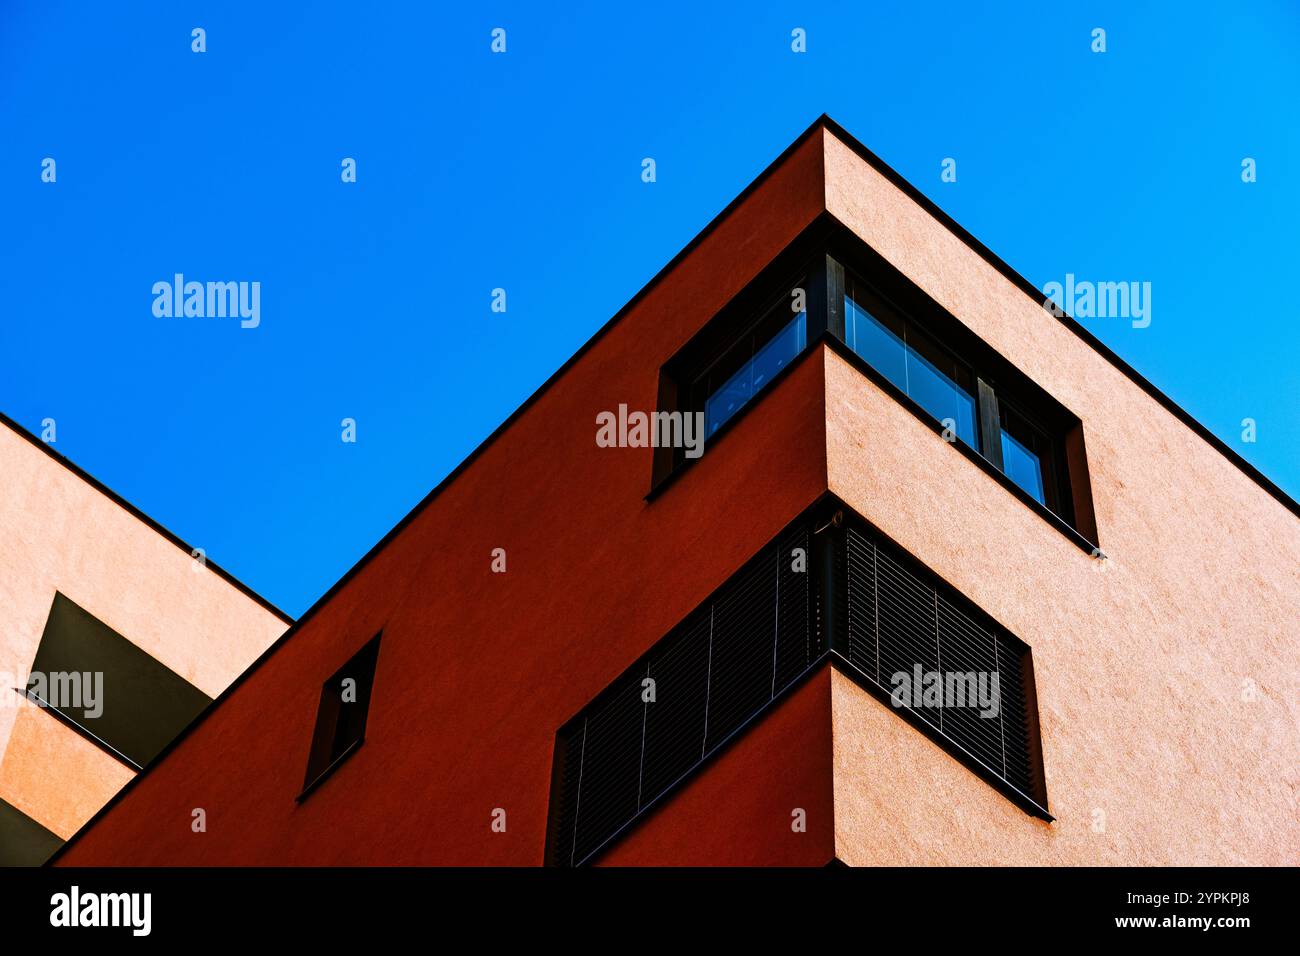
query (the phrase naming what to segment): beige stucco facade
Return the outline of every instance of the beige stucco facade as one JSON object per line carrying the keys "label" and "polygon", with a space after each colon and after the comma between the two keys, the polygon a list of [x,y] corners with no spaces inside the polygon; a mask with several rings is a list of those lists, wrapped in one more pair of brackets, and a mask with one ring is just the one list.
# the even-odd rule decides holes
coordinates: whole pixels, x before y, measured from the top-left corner
{"label": "beige stucco facade", "polygon": [[825,354],[828,483],[833,492],[1032,647],[1052,824],[1029,817],[844,677],[835,674],[832,693],[836,854],[848,864],[1297,864],[1300,852],[1300,522],[1287,508],[844,144],[828,132],[825,137],[827,210],[1083,421],[1100,546],[1109,560],[1094,559],[829,349]]}
{"label": "beige stucco facade", "polygon": [[133,775],[130,768],[12,690],[25,685],[56,591],[63,594],[212,698],[221,692],[287,627],[287,621],[213,569],[197,562],[185,548],[5,422],[0,422],[0,470],[5,494],[0,499],[0,675],[13,686],[0,688],[0,797],[64,839],[77,830]]}

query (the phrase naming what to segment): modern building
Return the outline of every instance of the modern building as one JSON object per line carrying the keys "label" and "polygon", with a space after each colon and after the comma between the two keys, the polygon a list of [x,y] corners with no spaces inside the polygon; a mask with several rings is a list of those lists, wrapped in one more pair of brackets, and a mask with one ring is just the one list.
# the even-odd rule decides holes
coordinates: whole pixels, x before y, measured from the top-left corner
{"label": "modern building", "polygon": [[40,865],[287,629],[289,618],[54,452],[48,445],[0,415],[0,471],[5,489],[0,505],[0,771],[0,866]]}
{"label": "modern building", "polygon": [[1044,308],[1043,295],[833,122],[817,121],[585,346],[60,852],[57,864],[799,864],[1287,864],[1300,856],[1296,806],[1300,512],[1297,505],[1077,324]]}

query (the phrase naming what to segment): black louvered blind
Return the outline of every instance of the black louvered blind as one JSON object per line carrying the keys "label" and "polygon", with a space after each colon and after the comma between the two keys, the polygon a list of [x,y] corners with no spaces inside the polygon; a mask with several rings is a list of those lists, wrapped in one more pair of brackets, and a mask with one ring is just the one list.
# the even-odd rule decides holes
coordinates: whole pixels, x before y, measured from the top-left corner
{"label": "black louvered blind", "polygon": [[[778,697],[823,654],[815,612],[816,593],[810,563],[810,526],[802,522],[767,547],[559,732],[547,852],[548,862],[560,865],[580,865]],[[654,701],[646,701],[647,680],[652,681]]]}
{"label": "black louvered blind", "polygon": [[[553,865],[581,865],[766,708],[831,650],[843,671],[892,706],[894,675],[938,674],[945,686],[949,675],[968,675],[965,700],[935,706],[919,696],[903,708],[919,727],[1029,811],[1047,817],[1028,647],[856,517],[833,523],[824,509],[787,529],[558,732],[546,858]],[[997,677],[996,713],[988,713],[993,675]],[[645,700],[646,680],[653,681],[654,701]]]}
{"label": "black louvered blind", "polygon": [[[969,759],[1041,807],[1045,805],[1041,775],[1033,749],[1037,739],[1026,685],[1032,680],[1027,646],[979,614],[943,583],[863,528],[849,526],[843,545],[843,599],[836,602],[846,615],[844,654],[866,682],[890,697],[903,685],[915,691],[918,665],[922,675],[936,674],[944,686],[962,694],[927,700],[899,695],[890,704],[901,705]],[[995,708],[988,706],[994,690],[993,675],[997,675]]]}

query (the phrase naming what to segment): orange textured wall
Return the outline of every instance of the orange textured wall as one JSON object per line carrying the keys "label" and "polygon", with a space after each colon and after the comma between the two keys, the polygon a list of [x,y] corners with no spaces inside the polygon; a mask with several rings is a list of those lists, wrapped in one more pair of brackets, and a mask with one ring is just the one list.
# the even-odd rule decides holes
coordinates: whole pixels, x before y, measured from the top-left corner
{"label": "orange textured wall", "polygon": [[[0,502],[0,674],[14,686],[24,686],[57,590],[209,695],[216,696],[284,630],[287,624],[213,571],[199,567],[189,554],[22,436],[0,422],[0,473],[5,479],[5,494]],[[47,714],[36,709],[8,686],[0,686],[0,694],[8,695],[0,705],[0,795],[59,836],[71,836],[130,776],[129,770]]]}
{"label": "orange textured wall", "polygon": [[0,770],[0,786],[5,800],[64,839],[72,835],[122,787],[134,776],[134,771],[90,741],[24,698],[14,694],[18,709]]}
{"label": "orange textured wall", "polygon": [[[660,366],[823,210],[821,143],[817,133],[733,209],[438,494],[187,738],[70,848],[61,863],[534,864],[542,862],[555,731],[818,496],[825,486],[822,364],[805,359],[677,481],[647,503],[652,450],[596,447],[596,415],[619,407],[654,410]],[[358,647],[383,629],[365,744],[306,800],[298,804],[321,685]],[[190,831],[191,809],[207,810],[208,832]],[[506,549],[507,573],[491,573],[492,549]],[[505,834],[490,829],[496,807],[507,810]]]}
{"label": "orange textured wall", "polygon": [[837,848],[848,863],[1294,864],[1300,855],[1297,795],[1300,783],[1300,523],[1289,511],[836,139],[827,136],[827,203],[831,212],[1082,420],[1104,563],[1084,553],[835,354],[826,354],[828,476],[831,490],[1033,647],[1048,790],[1056,822],[1048,826],[1021,813],[845,680],[835,683]]}

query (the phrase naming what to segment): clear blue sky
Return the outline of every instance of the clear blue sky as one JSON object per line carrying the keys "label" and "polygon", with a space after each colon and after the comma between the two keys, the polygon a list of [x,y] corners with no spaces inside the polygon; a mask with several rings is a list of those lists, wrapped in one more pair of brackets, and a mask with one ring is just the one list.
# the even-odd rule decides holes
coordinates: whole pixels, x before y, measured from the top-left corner
{"label": "clear blue sky", "polygon": [[[1152,324],[1143,330],[1117,319],[1083,320],[1104,342],[1293,496],[1300,495],[1297,309],[1289,294],[1300,271],[1300,9],[1292,0],[1222,3],[852,3],[604,5],[391,3],[312,4],[147,2],[113,5],[9,0],[0,10],[0,409],[36,433],[44,417],[57,419],[57,449],[290,613],[300,614],[578,348],[822,111],[832,116],[1038,286],[1065,277],[1152,282]],[[179,271],[194,279],[261,281],[261,325],[154,318],[151,286]],[[942,158],[958,159],[958,183],[940,183]],[[507,54],[490,53],[490,30],[507,29]],[[358,183],[340,182],[341,158],[357,159]],[[508,313],[489,311],[492,288],[508,290]],[[792,28],[808,30],[808,53],[790,52]],[[1241,183],[1242,157],[1257,159],[1258,183]],[[642,184],[640,161],[655,157],[659,182]],[[358,420],[358,443],[340,441],[342,418]],[[191,53],[191,28],[207,29],[207,53]],[[1107,29],[1107,53],[1090,52],[1092,28]],[[1242,418],[1258,420],[1258,442],[1241,442]],[[43,158],[57,160],[57,182],[40,182]]]}

